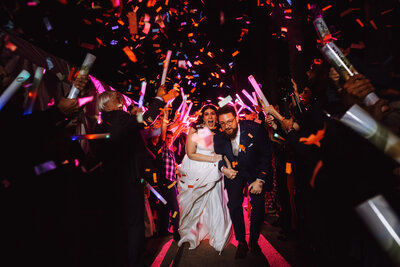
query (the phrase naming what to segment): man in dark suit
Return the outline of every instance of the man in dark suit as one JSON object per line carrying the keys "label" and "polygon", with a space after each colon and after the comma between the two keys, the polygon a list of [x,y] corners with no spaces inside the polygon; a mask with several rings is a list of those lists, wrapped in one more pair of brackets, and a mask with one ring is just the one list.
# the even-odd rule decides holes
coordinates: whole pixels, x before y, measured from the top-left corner
{"label": "man in dark suit", "polygon": [[[123,110],[124,100],[120,93],[113,91],[107,91],[99,95],[98,102],[103,122],[96,127],[95,133],[110,133],[110,139],[94,140],[92,146],[98,156],[103,163],[104,174],[110,182],[110,198],[109,209],[112,229],[111,233],[113,241],[113,253],[110,266],[144,266],[143,258],[145,237],[144,220],[144,189],[141,183],[141,178],[145,177],[145,170],[150,156],[140,132],[144,125],[137,120],[136,116],[131,115]],[[176,97],[178,93],[174,89],[165,94],[165,88],[159,87],[156,98],[143,115],[143,120],[147,125],[152,123],[160,113],[159,109],[165,106],[166,102]]]}
{"label": "man in dark suit", "polygon": [[[251,121],[239,121],[235,108],[231,106],[227,105],[218,110],[218,119],[221,126],[222,132],[215,135],[214,140],[214,145],[215,153],[224,155],[225,163],[220,162],[220,169],[224,173],[225,183],[229,199],[228,206],[234,229],[236,239],[239,243],[236,253],[235,258],[244,258],[250,246],[250,251],[256,254],[261,254],[261,250],[258,244],[258,241],[264,217],[265,192],[272,190],[272,147],[266,131],[263,127],[258,124]],[[244,198],[243,189],[248,184],[252,207],[250,219],[250,230],[249,247],[245,238],[245,227],[242,203]]]}

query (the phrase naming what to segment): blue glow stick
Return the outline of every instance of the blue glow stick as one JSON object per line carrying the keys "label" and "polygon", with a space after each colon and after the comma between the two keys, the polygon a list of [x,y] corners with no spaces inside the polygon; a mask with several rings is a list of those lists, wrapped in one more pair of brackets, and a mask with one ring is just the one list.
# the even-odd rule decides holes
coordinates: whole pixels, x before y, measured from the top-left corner
{"label": "blue glow stick", "polygon": [[147,188],[152,192],[153,192],[153,193],[165,206],[167,203],[167,202],[153,187],[146,181],[142,179],[142,183],[144,181],[146,185]]}
{"label": "blue glow stick", "polygon": [[140,95],[138,103],[138,107],[141,108],[143,105],[143,101],[146,90],[147,82],[145,81],[143,81],[141,87]]}
{"label": "blue glow stick", "polygon": [[30,89],[28,94],[28,98],[26,106],[25,105],[24,115],[31,114],[33,110],[34,104],[36,100],[37,96],[38,89],[42,78],[46,70],[42,67],[37,67],[34,76],[33,83]]}

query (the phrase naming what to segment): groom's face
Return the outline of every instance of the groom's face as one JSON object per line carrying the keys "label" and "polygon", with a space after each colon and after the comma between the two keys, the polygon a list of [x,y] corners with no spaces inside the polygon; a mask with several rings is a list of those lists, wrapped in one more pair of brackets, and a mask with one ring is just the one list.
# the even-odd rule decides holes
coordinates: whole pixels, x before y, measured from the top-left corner
{"label": "groom's face", "polygon": [[219,115],[219,121],[221,128],[222,129],[224,133],[226,138],[230,139],[234,139],[236,137],[238,130],[238,118],[231,113],[225,113],[227,114],[223,114]]}

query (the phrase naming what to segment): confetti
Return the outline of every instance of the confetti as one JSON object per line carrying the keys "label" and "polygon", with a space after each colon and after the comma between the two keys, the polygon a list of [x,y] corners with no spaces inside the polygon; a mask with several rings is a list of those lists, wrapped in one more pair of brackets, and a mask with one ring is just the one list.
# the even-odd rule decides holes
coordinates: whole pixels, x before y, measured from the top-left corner
{"label": "confetti", "polygon": [[177,181],[175,181],[169,185],[168,188],[169,189],[170,189],[175,185]]}
{"label": "confetti", "polygon": [[357,17],[356,21],[361,27],[365,27],[364,26],[363,22],[359,19]]}
{"label": "confetti", "polygon": [[132,62],[136,63],[138,60],[136,56],[133,51],[128,47],[130,46],[125,46],[123,49],[123,50],[128,57]]}
{"label": "confetti", "polygon": [[34,170],[36,174],[36,175],[40,175],[50,171],[56,169],[57,167],[54,161],[51,160],[34,166]]}
{"label": "confetti", "polygon": [[292,173],[292,169],[291,164],[290,162],[286,162],[286,166],[285,170],[286,174],[290,174],[289,175]]}

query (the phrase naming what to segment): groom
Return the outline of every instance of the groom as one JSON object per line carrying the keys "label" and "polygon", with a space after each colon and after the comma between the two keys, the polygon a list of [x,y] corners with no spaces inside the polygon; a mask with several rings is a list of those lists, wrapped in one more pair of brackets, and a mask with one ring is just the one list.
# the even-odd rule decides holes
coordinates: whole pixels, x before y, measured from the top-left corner
{"label": "groom", "polygon": [[[227,191],[229,200],[228,205],[229,210],[234,229],[235,236],[238,242],[235,258],[245,258],[248,250],[256,254],[261,254],[261,250],[258,244],[259,237],[264,217],[264,213],[265,193],[272,190],[272,168],[271,164],[272,154],[272,147],[269,139],[266,130],[258,124],[251,121],[240,121],[233,106],[226,105],[218,110],[217,115],[222,131],[214,136],[214,145],[215,153],[221,154],[225,157],[225,161],[220,161],[220,170],[224,173],[225,181],[225,187]],[[242,203],[244,198],[243,189],[248,184],[251,201],[250,231],[249,246],[247,244],[245,236],[245,227]]]}

